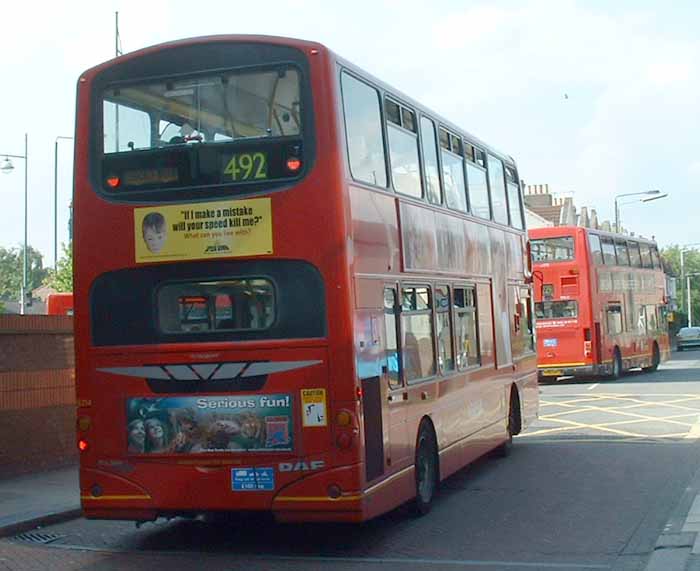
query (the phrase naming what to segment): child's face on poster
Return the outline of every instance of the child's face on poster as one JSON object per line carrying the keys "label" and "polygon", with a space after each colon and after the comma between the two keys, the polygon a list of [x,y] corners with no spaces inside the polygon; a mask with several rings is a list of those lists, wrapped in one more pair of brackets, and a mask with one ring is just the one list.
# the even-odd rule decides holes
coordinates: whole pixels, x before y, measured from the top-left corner
{"label": "child's face on poster", "polygon": [[149,227],[144,230],[143,234],[144,240],[150,252],[157,253],[161,251],[164,245],[166,236],[165,228],[159,230]]}

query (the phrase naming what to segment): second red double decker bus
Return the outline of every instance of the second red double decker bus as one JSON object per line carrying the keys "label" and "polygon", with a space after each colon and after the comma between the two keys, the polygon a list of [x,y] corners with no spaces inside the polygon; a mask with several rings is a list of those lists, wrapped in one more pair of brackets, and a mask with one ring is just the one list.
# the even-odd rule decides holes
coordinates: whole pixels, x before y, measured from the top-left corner
{"label": "second red double decker bus", "polygon": [[530,230],[533,266],[539,378],[555,378],[566,376],[609,376],[617,379],[626,369],[637,368],[652,371],[669,355],[669,344],[666,305],[666,282],[656,243],[649,240],[580,227],[551,227]]}

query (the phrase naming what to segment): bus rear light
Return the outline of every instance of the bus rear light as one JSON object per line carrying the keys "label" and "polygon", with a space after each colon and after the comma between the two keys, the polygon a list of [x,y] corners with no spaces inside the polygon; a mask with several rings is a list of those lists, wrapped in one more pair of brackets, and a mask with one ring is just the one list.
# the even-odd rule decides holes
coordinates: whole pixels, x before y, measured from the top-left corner
{"label": "bus rear light", "polygon": [[119,186],[121,181],[119,177],[115,175],[111,175],[106,178],[107,185],[111,188],[115,188]]}
{"label": "bus rear light", "polygon": [[87,440],[81,439],[78,442],[78,448],[81,452],[85,452],[89,449],[89,444]]}
{"label": "bus rear light", "polygon": [[584,341],[584,357],[588,357],[592,356],[592,342],[590,341]]}
{"label": "bus rear light", "polygon": [[286,166],[289,171],[295,173],[301,168],[302,164],[301,160],[297,157],[289,157],[286,162]]}
{"label": "bus rear light", "polygon": [[84,432],[88,431],[91,427],[91,418],[87,416],[82,416],[78,418],[77,424],[78,430]]}
{"label": "bus rear light", "polygon": [[362,387],[357,387],[356,390],[356,397],[358,401],[362,400],[363,396],[363,391]]}
{"label": "bus rear light", "polygon": [[352,426],[353,422],[353,416],[351,412],[347,410],[342,410],[337,413],[336,418],[336,424],[341,427],[347,427]]}
{"label": "bus rear light", "polygon": [[589,328],[584,328],[584,340],[586,341],[590,341],[592,340],[591,329]]}

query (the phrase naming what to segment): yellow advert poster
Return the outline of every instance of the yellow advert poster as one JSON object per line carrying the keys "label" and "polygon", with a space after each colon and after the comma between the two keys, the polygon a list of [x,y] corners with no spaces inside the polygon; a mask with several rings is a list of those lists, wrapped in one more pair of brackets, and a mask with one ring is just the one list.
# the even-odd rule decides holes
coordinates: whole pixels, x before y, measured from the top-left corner
{"label": "yellow advert poster", "polygon": [[138,208],[134,209],[135,259],[137,263],[273,254],[271,200],[267,198],[254,199],[175,205],[167,205]]}

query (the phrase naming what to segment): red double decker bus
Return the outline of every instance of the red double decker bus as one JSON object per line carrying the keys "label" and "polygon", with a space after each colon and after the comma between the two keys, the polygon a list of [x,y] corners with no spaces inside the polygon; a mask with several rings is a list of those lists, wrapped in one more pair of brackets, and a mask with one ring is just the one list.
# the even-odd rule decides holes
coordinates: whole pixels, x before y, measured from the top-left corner
{"label": "red double decker bus", "polygon": [[75,177],[75,300],[78,412],[82,507],[87,518],[151,520],[157,517],[240,510],[272,511],[279,520],[363,521],[413,499],[420,513],[428,509],[439,481],[490,450],[508,451],[513,438],[537,413],[538,397],[522,201],[514,162],[316,43],[277,38],[225,36],[179,41],[129,54],[85,72],[79,79]]}
{"label": "red double decker bus", "polygon": [[665,276],[656,244],[649,240],[579,227],[551,227],[530,230],[535,295],[538,365],[540,378],[549,377],[602,375],[618,379],[627,369],[640,368],[646,371],[655,371],[660,362],[668,358],[670,349],[668,331]]}

